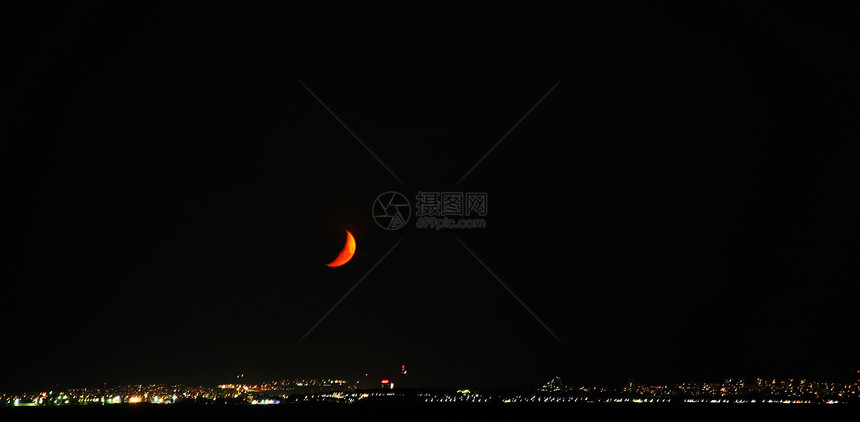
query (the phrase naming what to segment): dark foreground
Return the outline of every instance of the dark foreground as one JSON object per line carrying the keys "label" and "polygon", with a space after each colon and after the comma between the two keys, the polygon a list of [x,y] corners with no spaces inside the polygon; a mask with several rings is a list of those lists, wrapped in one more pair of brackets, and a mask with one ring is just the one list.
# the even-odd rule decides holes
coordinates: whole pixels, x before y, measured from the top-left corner
{"label": "dark foreground", "polygon": [[300,404],[262,406],[212,405],[134,405],[7,408],[0,408],[0,420],[42,419],[59,420],[120,420],[124,421],[147,420],[169,421],[176,420],[198,420],[202,421],[223,420],[364,420],[368,419],[385,420],[538,420],[544,418],[558,418],[588,420],[634,417],[654,417],[660,420],[709,420],[756,419],[777,421],[797,417],[803,420],[843,420],[860,414],[856,405],[751,405],[703,404],[681,405],[624,404],[571,404],[561,405],[509,404],[418,404],[384,403],[346,405],[342,404]]}

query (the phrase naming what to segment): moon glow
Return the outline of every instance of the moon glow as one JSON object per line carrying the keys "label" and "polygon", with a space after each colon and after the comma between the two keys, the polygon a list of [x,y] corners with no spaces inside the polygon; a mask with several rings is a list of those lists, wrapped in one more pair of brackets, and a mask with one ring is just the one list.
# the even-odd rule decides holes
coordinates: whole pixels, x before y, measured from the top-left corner
{"label": "moon glow", "polygon": [[356,249],[356,243],[354,238],[352,234],[348,231],[346,231],[347,238],[344,246],[337,257],[332,261],[325,266],[332,267],[338,267],[343,265],[350,261],[354,254]]}

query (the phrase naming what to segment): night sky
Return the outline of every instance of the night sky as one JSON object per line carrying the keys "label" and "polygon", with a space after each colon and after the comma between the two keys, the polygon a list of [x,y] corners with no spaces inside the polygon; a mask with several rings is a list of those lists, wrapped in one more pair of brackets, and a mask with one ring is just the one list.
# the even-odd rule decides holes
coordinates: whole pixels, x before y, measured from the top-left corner
{"label": "night sky", "polygon": [[[722,380],[731,377],[778,377],[844,381],[859,364],[857,346],[858,135],[860,44],[856,15],[846,11],[732,3],[706,8],[619,5],[574,9],[529,9],[487,1],[452,8],[380,2],[346,9],[313,5],[213,9],[211,5],[126,7],[90,2],[53,8],[37,5],[10,7],[6,14],[4,161],[9,258],[1,299],[4,329],[0,389],[156,383],[217,384],[244,373],[250,381],[291,377],[380,379],[409,366],[408,386],[536,387],[557,374],[573,385]],[[382,230],[371,217],[373,199],[393,189],[413,200],[419,191],[487,192],[486,229],[420,229]],[[342,268],[326,267],[343,245],[345,229],[356,235],[358,253]],[[366,273],[366,278],[300,343],[302,336]],[[552,332],[546,329],[493,275],[494,273]],[[303,83],[361,140],[344,128]],[[498,142],[459,185],[457,181]]]}

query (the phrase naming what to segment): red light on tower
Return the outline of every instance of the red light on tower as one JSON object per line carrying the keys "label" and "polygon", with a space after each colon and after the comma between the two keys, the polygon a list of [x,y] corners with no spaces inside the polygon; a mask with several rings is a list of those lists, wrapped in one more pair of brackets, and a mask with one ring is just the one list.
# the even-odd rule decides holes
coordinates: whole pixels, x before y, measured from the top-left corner
{"label": "red light on tower", "polygon": [[405,364],[401,366],[401,373],[404,375],[408,374],[407,373],[406,366]]}

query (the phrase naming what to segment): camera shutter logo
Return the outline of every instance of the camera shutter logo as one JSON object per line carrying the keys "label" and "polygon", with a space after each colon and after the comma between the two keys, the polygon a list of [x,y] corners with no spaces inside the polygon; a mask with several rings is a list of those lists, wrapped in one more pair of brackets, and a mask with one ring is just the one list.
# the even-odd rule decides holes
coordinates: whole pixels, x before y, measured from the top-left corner
{"label": "camera shutter logo", "polygon": [[408,222],[411,215],[411,206],[407,198],[399,192],[393,191],[388,191],[381,194],[374,200],[372,214],[375,222],[382,228],[386,230],[397,230],[403,228]]}

